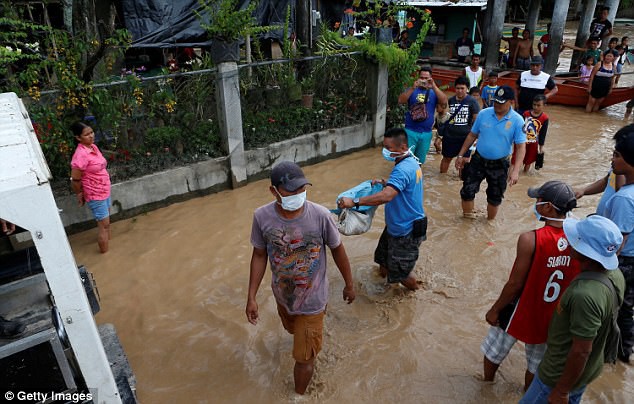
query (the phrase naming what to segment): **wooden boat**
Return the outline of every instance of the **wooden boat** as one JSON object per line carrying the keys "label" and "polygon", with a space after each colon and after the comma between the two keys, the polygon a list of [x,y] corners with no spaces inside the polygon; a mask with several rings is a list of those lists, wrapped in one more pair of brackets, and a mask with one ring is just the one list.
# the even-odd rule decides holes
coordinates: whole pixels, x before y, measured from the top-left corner
{"label": "wooden boat", "polygon": [[[579,78],[567,77],[555,77],[554,79],[558,87],[558,93],[550,98],[548,104],[557,104],[571,106],[586,106],[588,99],[587,85],[579,80]],[[461,70],[438,68],[433,68],[433,77],[438,86],[442,86],[443,90],[453,90],[453,86],[456,79],[465,70]],[[601,104],[601,108],[603,108],[623,102],[628,101],[634,98],[634,86],[632,87],[615,87],[612,92]],[[519,71],[504,71],[499,72],[498,85],[509,85],[514,89],[518,88],[516,83],[520,73]]]}

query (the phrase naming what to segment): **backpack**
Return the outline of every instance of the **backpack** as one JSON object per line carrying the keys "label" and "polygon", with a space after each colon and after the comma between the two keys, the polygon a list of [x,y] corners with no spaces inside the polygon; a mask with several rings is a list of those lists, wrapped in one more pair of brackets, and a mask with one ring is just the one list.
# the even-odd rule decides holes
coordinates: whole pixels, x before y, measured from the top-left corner
{"label": "backpack", "polygon": [[418,102],[414,103],[410,108],[410,115],[413,121],[418,122],[424,121],[428,118],[427,103],[429,96],[429,88],[425,93],[425,103]]}
{"label": "backpack", "polygon": [[575,279],[575,281],[580,279],[587,280],[595,280],[605,285],[610,290],[613,298],[611,322],[604,349],[604,363],[608,363],[615,364],[619,353],[622,349],[621,344],[621,334],[620,329],[617,323],[618,310],[622,302],[620,301],[613,283],[605,273],[585,271],[579,274]]}

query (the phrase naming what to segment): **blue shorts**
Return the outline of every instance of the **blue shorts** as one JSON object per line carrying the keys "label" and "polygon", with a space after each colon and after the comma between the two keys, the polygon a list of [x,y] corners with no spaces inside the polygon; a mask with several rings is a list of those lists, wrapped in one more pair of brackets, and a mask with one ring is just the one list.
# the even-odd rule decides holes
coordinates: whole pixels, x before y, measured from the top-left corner
{"label": "blue shorts", "polygon": [[87,204],[91,210],[96,221],[100,221],[106,219],[109,215],[109,209],[111,205],[111,198],[109,197],[104,200],[96,200],[88,201]]}
{"label": "blue shorts", "polygon": [[[536,373],[535,376],[531,384],[519,402],[519,404],[548,404],[548,397],[553,389],[542,382]],[[580,403],[583,394],[587,386],[582,387],[569,393],[568,404],[576,404]]]}
{"label": "blue shorts", "polygon": [[616,70],[615,74],[619,74],[618,75],[622,74],[623,64],[619,63],[617,63],[616,66]]}

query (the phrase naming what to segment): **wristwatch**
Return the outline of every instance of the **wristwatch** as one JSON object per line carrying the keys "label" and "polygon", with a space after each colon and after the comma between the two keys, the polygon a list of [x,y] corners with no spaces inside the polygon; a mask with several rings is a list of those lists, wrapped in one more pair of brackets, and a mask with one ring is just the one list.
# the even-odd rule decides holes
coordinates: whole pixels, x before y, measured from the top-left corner
{"label": "wristwatch", "polygon": [[359,208],[359,198],[357,197],[358,198],[354,198],[353,201],[354,204],[356,209],[358,210]]}

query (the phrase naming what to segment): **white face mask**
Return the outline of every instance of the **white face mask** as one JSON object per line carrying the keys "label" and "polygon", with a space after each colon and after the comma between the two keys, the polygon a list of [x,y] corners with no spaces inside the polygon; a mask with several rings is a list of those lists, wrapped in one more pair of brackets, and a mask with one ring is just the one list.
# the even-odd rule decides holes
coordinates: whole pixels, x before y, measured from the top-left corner
{"label": "white face mask", "polygon": [[306,200],[306,194],[307,196],[306,190],[298,194],[287,196],[283,196],[275,189],[276,193],[281,197],[281,203],[277,202],[284,210],[289,211],[295,211],[301,208],[304,204]]}
{"label": "white face mask", "polygon": [[540,205],[548,204],[551,202],[536,202],[533,206],[533,212],[538,221],[544,221],[547,219],[552,221],[556,221],[563,222],[564,220],[565,219],[547,217],[540,214],[537,210],[537,206]]}

